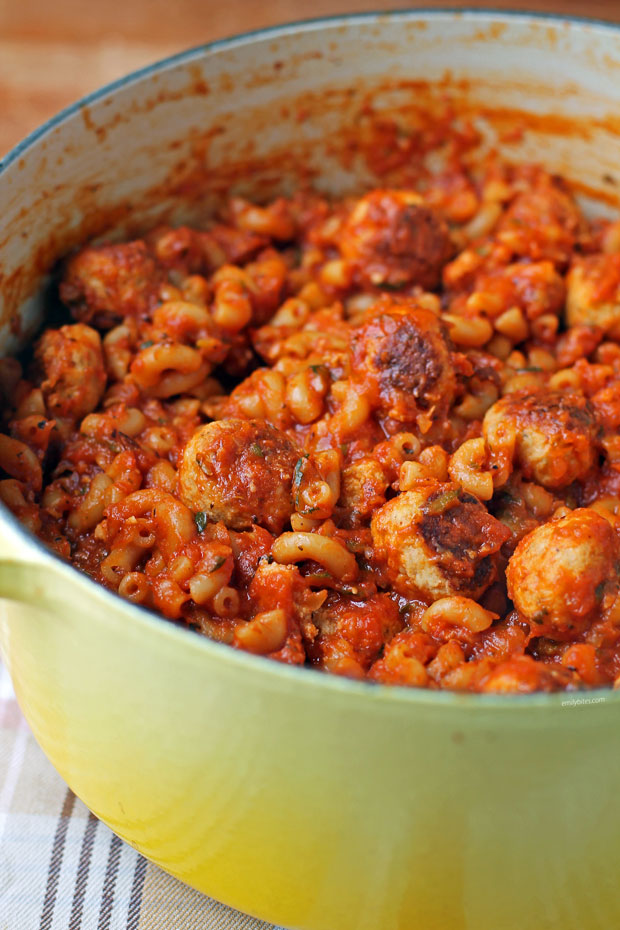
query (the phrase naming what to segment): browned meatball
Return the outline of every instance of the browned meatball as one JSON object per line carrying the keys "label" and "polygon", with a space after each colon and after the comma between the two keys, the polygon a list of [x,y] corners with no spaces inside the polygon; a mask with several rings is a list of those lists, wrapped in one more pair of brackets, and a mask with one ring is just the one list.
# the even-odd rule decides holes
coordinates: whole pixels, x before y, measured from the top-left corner
{"label": "browned meatball", "polygon": [[284,433],[262,420],[247,420],[232,418],[212,422],[201,427],[188,442],[183,452],[179,473],[181,496],[188,507],[195,512],[204,512],[209,520],[222,521],[230,528],[240,530],[259,524],[274,533],[280,533],[294,509],[292,486],[295,468],[301,454]]}
{"label": "browned meatball", "polygon": [[79,323],[64,326],[57,330],[46,330],[39,340],[35,352],[35,362],[42,371],[41,387],[51,416],[78,419],[93,411],[98,405],[106,386],[106,378],[100,337],[98,332],[88,326]]}
{"label": "browned meatball", "polygon": [[496,578],[495,555],[509,536],[509,531],[487,511],[483,504],[452,482],[422,481],[412,490],[401,494],[387,503],[374,515],[371,526],[375,555],[384,563],[395,590],[405,596],[419,598],[429,603],[446,596],[461,595],[475,599],[485,591]]}
{"label": "browned meatball", "polygon": [[342,471],[341,476],[340,505],[346,513],[348,522],[355,527],[368,519],[375,510],[385,502],[385,493],[389,485],[389,481],[382,466],[373,458],[363,458],[346,466]]}
{"label": "browned meatball", "polygon": [[345,224],[340,245],[343,257],[354,264],[361,285],[400,287],[414,283],[430,290],[438,285],[443,266],[452,255],[453,249],[448,228],[436,212],[424,204],[421,197],[413,192],[389,190],[375,190],[359,200]]}
{"label": "browned meatball", "polygon": [[68,260],[60,287],[60,297],[71,309],[75,318],[88,322],[95,318],[98,326],[112,325],[118,319],[128,315],[145,316],[154,303],[163,276],[143,241],[138,240],[124,244],[86,247]]}
{"label": "browned meatball", "polygon": [[522,539],[510,560],[507,571],[508,592],[521,618],[529,623],[532,634],[559,640],[574,637],[585,630],[615,599],[619,586],[620,548],[617,536],[608,520],[593,510],[585,508],[576,510],[562,518],[542,525]]}
{"label": "browned meatball", "polygon": [[402,629],[403,621],[399,614],[398,605],[386,594],[377,594],[365,600],[359,600],[334,594],[317,610],[312,613],[312,620],[318,632],[312,642],[307,644],[307,651],[310,659],[330,672],[355,677],[363,677],[370,665],[396,633]]}
{"label": "browned meatball", "polygon": [[567,277],[566,321],[569,327],[579,325],[596,326],[615,340],[620,339],[620,254],[596,254],[575,258]]}
{"label": "browned meatball", "polygon": [[495,297],[499,303],[497,314],[516,306],[521,309],[529,320],[534,320],[544,314],[558,314],[564,307],[566,292],[564,279],[551,261],[534,262],[530,261],[519,261],[508,265],[485,269],[476,276],[474,290]]}
{"label": "browned meatball", "polygon": [[543,395],[507,395],[497,402],[487,411],[483,423],[483,432],[492,455],[512,455],[515,466],[520,469],[524,477],[552,489],[564,487],[585,476],[594,463],[596,455],[595,441],[597,434],[597,426],[592,406],[581,394],[550,392]]}
{"label": "browned meatball", "polygon": [[548,260],[564,266],[568,263],[583,226],[583,218],[574,199],[560,181],[542,173],[534,185],[517,195],[500,221],[496,231],[498,238],[511,248],[514,254],[530,258],[535,261]]}
{"label": "browned meatball", "polygon": [[428,420],[444,417],[456,394],[456,377],[449,345],[442,323],[434,313],[411,302],[398,304],[384,297],[355,331],[352,338],[352,372],[355,379],[364,383],[375,406],[394,419],[404,422],[412,422],[422,413]]}

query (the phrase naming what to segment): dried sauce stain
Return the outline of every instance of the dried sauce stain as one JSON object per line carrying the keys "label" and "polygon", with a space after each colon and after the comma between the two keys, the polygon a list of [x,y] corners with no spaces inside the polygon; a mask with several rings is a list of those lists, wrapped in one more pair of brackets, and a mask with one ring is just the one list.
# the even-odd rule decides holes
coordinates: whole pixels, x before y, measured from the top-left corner
{"label": "dried sauce stain", "polygon": [[202,68],[199,64],[193,63],[189,63],[187,67],[191,80],[190,91],[192,95],[201,96],[206,96],[210,94],[210,87],[204,76]]}
{"label": "dried sauce stain", "polygon": [[559,32],[555,27],[551,26],[547,26],[545,34],[549,46],[553,48],[557,46],[559,39]]}
{"label": "dried sauce stain", "polygon": [[608,54],[604,54],[598,59],[604,68],[608,73],[612,73],[616,71],[620,70],[620,63],[617,57],[614,57]]}
{"label": "dried sauce stain", "polygon": [[[277,60],[273,65],[273,69],[265,68],[261,68],[249,73],[244,79],[243,84],[244,89],[249,90],[271,85],[274,81],[274,72],[277,77],[284,64],[281,60]],[[318,61],[324,59],[324,53],[319,50],[308,50],[308,51],[287,56],[286,61],[287,77],[290,78],[298,74],[300,67],[310,61]],[[234,86],[229,89],[233,90]]]}
{"label": "dried sauce stain", "polygon": [[95,124],[92,119],[90,109],[88,106],[82,106],[79,111],[83,121],[87,129],[95,132],[97,128]]}
{"label": "dried sauce stain", "polygon": [[484,42],[495,41],[501,38],[507,30],[508,26],[506,23],[498,20],[490,23],[475,32],[471,38],[476,42],[480,41]]}
{"label": "dried sauce stain", "polygon": [[[81,107],[80,114],[87,129],[94,132],[102,142],[110,132],[119,125],[130,120],[132,116],[143,112],[147,113],[164,103],[174,102],[192,96],[208,96],[211,92],[211,88],[205,78],[201,66],[195,63],[189,63],[186,67],[188,74],[188,82],[178,90],[161,89],[155,94],[134,102],[125,109],[114,114],[112,118],[101,124],[95,123],[92,113],[92,108],[88,106]],[[99,105],[109,106],[118,102],[114,97],[106,97]],[[151,83],[155,84],[158,78],[155,74],[151,79]]]}
{"label": "dried sauce stain", "polygon": [[[617,190],[606,190],[599,187],[595,187],[576,180],[569,180],[567,183],[568,188],[573,194],[582,196],[601,203],[604,203],[613,208],[617,208],[620,202],[620,197]],[[611,175],[607,174],[601,178],[603,183],[615,187],[618,183]]]}

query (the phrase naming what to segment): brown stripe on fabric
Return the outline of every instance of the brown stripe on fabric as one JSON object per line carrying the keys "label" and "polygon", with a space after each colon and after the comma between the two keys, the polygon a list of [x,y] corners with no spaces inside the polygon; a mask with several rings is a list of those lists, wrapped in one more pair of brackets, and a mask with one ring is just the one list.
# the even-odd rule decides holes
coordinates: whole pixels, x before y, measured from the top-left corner
{"label": "brown stripe on fabric", "polygon": [[94,842],[98,821],[93,814],[89,813],[83,837],[77,871],[75,888],[68,930],[80,930],[84,901]]}
{"label": "brown stripe on fabric", "polygon": [[141,856],[139,856],[136,863],[129,904],[126,930],[137,930],[141,907],[144,882],[147,865],[147,860]]}
{"label": "brown stripe on fabric", "polygon": [[47,878],[43,907],[39,926],[39,930],[47,930],[51,927],[59,881],[69,821],[72,814],[75,802],[75,796],[70,789],[67,789],[54,837]]}
{"label": "brown stripe on fabric", "polygon": [[111,838],[102,894],[97,930],[109,930],[113,908],[115,889],[122,847],[122,841],[117,835],[113,834]]}

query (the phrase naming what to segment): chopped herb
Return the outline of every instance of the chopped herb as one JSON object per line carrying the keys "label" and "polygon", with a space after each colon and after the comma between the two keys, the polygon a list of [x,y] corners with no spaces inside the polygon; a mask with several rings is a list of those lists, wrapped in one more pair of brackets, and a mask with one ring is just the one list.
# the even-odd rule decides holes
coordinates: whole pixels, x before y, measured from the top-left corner
{"label": "chopped herb", "polygon": [[549,612],[548,608],[542,607],[532,618],[533,622],[539,625],[543,624],[545,619]]}
{"label": "chopped herb", "polygon": [[47,421],[45,420],[43,420],[37,423],[38,428],[41,429],[45,428]]}
{"label": "chopped herb", "polygon": [[216,560],[214,567],[210,570],[210,574],[220,569],[225,564],[226,560],[226,558],[222,556],[219,556]]}
{"label": "chopped herb", "polygon": [[309,366],[312,371],[316,374],[317,374],[325,370],[325,367],[321,364],[313,364]]}
{"label": "chopped herb", "polygon": [[535,366],[528,366],[516,369],[517,373],[526,373],[530,372],[539,373],[543,371],[543,369],[539,367]]}
{"label": "chopped herb", "polygon": [[147,340],[141,344],[139,348],[142,350],[153,346],[154,342],[151,340]]}
{"label": "chopped herb", "polygon": [[351,551],[355,553],[361,553],[365,551],[365,545],[363,541],[358,538],[353,537],[345,538],[345,544],[347,548]]}
{"label": "chopped herb", "polygon": [[197,456],[196,455],[195,461],[198,466],[202,472],[208,476],[210,475],[210,472],[204,461]]}
{"label": "chopped herb", "polygon": [[297,460],[294,470],[293,477],[292,488],[295,493],[295,506],[299,507],[299,494],[301,482],[303,478],[306,463],[309,457],[307,453]]}
{"label": "chopped herb", "polygon": [[254,442],[250,447],[253,454],[264,459],[265,455],[264,451],[258,442]]}
{"label": "chopped herb", "polygon": [[458,500],[459,494],[458,490],[450,490],[441,494],[429,503],[427,509],[428,513],[435,514],[441,514],[446,510],[454,503]]}
{"label": "chopped herb", "polygon": [[199,511],[194,515],[194,519],[198,532],[202,533],[205,529],[207,524],[207,516],[205,512]]}
{"label": "chopped herb", "polygon": [[595,590],[595,598],[598,604],[602,601],[604,594],[606,585],[605,581],[601,581],[596,585]]}

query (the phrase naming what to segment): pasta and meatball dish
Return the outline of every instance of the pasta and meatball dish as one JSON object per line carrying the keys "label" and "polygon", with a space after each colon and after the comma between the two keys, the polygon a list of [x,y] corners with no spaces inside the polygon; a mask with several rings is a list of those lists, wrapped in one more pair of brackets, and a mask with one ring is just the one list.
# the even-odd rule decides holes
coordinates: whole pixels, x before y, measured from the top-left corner
{"label": "pasta and meatball dish", "polygon": [[512,165],[492,155],[475,167],[458,161],[412,188],[386,186],[337,200],[306,189],[261,205],[234,196],[201,228],[159,226],[138,240],[90,244],[68,257],[59,274],[59,310],[24,357],[0,362],[4,415],[0,447],[0,498],[34,534],[81,571],[126,599],[234,648],[352,678],[423,688],[483,692],[526,692],[613,686],[620,678],[620,221],[586,219],[566,182],[535,165]]}

